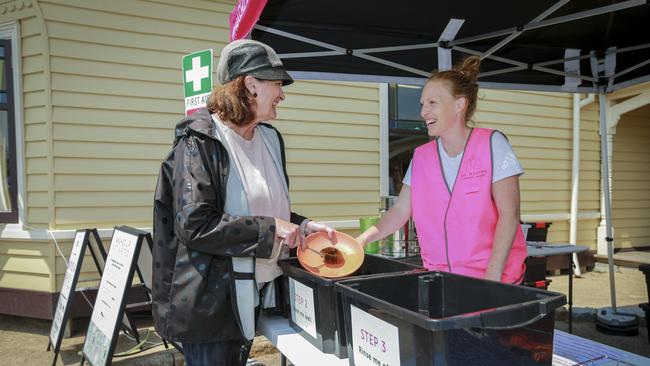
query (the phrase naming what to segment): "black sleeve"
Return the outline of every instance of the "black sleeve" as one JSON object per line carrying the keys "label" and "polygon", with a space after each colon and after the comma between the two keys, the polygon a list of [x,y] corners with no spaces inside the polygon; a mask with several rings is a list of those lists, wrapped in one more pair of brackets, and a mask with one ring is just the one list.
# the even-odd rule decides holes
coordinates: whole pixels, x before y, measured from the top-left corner
{"label": "black sleeve", "polygon": [[221,256],[242,257],[256,257],[267,258],[271,257],[275,236],[275,221],[273,217],[255,216],[234,216],[223,212],[223,204],[221,194],[221,181],[218,177],[224,172],[218,172],[218,151],[216,142],[206,143],[191,135],[179,142],[176,148],[172,179],[174,196],[173,209],[176,214],[174,227],[180,241],[190,249]]}

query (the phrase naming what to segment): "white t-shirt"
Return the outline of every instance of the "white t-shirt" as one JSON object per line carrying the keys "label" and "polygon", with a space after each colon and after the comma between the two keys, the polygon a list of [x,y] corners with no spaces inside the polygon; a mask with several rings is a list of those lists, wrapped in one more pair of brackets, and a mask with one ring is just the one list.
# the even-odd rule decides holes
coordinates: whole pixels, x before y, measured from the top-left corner
{"label": "white t-shirt", "polygon": [[[249,210],[249,215],[256,216],[266,216],[279,218],[286,221],[290,220],[290,203],[284,192],[283,176],[281,176],[257,128],[254,129],[254,134],[252,140],[246,140],[226,125],[215,119],[216,125],[222,132],[229,150],[231,164],[236,170],[240,179],[245,192]],[[283,273],[276,263],[279,256],[288,253],[280,253],[285,249],[276,241],[272,255],[269,259],[261,258],[256,258],[256,269],[255,276],[258,283],[269,282]]]}
{"label": "white t-shirt", "polygon": [[[507,138],[500,132],[496,132],[491,135],[493,171],[492,183],[508,177],[523,174],[524,171],[515,154]],[[439,154],[441,158],[442,166],[448,187],[453,187],[462,160],[463,152],[454,157],[449,157],[439,141],[437,145]],[[411,186],[411,179],[412,159],[402,182],[407,185]]]}

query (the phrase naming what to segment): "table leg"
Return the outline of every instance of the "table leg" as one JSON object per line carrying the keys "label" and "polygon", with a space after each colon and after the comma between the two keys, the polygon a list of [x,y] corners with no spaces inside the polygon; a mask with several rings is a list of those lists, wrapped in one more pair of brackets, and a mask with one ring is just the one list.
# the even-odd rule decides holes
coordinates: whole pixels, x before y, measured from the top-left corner
{"label": "table leg", "polygon": [[568,256],[570,265],[569,272],[569,286],[568,290],[569,294],[568,298],[569,318],[569,333],[573,334],[572,333],[572,307],[573,301],[572,303],[573,281],[573,275],[575,264],[573,263],[572,252],[569,257]]}

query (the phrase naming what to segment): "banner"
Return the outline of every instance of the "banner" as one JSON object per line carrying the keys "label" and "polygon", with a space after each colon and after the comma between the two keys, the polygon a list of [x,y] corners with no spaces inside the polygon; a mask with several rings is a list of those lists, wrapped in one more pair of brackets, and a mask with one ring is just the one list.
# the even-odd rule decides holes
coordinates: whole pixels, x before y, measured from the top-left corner
{"label": "banner", "polygon": [[230,32],[230,41],[248,38],[253,28],[257,22],[266,4],[267,0],[239,0],[235,6],[229,18]]}

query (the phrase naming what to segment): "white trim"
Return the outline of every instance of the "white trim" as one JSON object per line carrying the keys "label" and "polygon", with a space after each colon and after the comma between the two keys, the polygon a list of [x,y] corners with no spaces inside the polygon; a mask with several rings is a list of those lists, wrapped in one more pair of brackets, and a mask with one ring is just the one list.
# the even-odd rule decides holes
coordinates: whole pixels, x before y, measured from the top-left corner
{"label": "white trim", "polygon": [[[38,241],[49,241],[53,239],[62,240],[74,239],[76,230],[51,230],[31,228],[25,230],[23,225],[15,224],[9,224],[4,226],[0,232],[0,240],[15,240]],[[113,231],[113,229],[97,229],[101,238],[111,238]],[[144,231],[151,232],[151,228],[146,228],[144,229],[138,229]]]}
{"label": "white trim", "polygon": [[384,197],[388,196],[389,190],[389,110],[389,89],[388,84],[382,82],[379,86],[379,175],[380,185],[379,189],[380,197]]}
{"label": "white trim", "polygon": [[21,59],[20,27],[18,21],[13,21],[0,24],[0,38],[11,40],[12,48],[12,65],[14,112],[15,140],[16,144],[17,193],[18,219],[20,224],[24,224],[27,222],[26,199],[25,168],[24,147],[22,103],[22,82]]}
{"label": "white trim", "polygon": [[[570,213],[548,213],[546,214],[527,214],[521,215],[521,220],[527,222],[532,222],[543,221],[547,222],[558,221],[570,221]],[[595,220],[601,218],[600,212],[596,211],[584,211],[578,213],[577,218],[579,220]]]}
{"label": "white trim", "polygon": [[423,86],[426,80],[424,77],[403,77],[379,75],[355,74],[307,71],[287,71],[292,78],[300,80],[322,80],[345,81],[361,82],[382,83],[394,83]]}
{"label": "white trim", "polygon": [[326,221],[318,221],[335,229],[359,229],[359,221],[358,219],[356,220],[348,220]]}
{"label": "white trim", "polygon": [[[57,240],[72,240],[75,236],[76,230],[51,230],[31,228],[29,230],[25,230],[23,225],[17,224],[7,224],[0,227],[0,240],[33,241],[51,241],[53,238]],[[331,221],[318,221],[335,229],[359,229],[359,220],[333,220]],[[114,229],[105,228],[97,230],[101,238],[111,238]],[[135,228],[145,232],[152,233],[152,227],[147,228]]]}
{"label": "white trim", "polygon": [[644,106],[650,104],[650,91],[646,91],[622,102],[615,104],[608,109],[607,128],[611,130],[617,126],[620,119],[621,115]]}
{"label": "white trim", "polygon": [[508,83],[484,82],[479,82],[479,87],[489,89],[522,90],[552,92],[563,92],[567,93],[571,92],[576,93],[593,93],[597,90],[594,86],[584,87],[566,87],[559,85],[528,84]]}
{"label": "white trim", "polygon": [[[299,71],[291,71],[287,72],[296,80],[322,80],[345,81],[359,82],[382,83],[394,83],[419,86],[423,86],[427,79],[418,77],[404,77],[380,75],[356,74],[321,72]],[[597,91],[596,87],[592,86],[584,87],[567,87],[556,85],[528,84],[487,82],[479,82],[479,87],[487,89],[516,90],[543,91],[547,92],[582,93],[593,93]],[[646,76],[647,80],[650,80],[650,76]],[[636,84],[637,82],[629,84],[632,85]]]}

